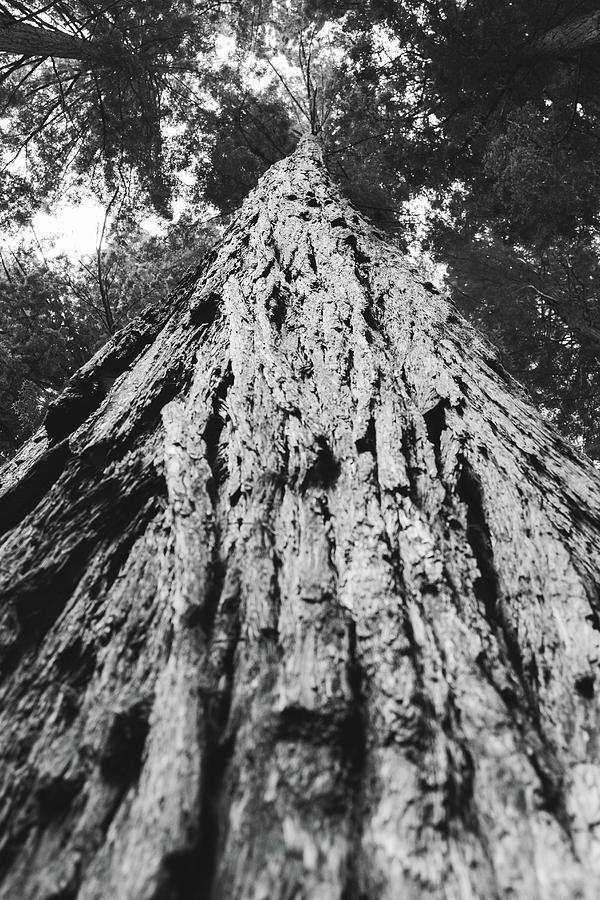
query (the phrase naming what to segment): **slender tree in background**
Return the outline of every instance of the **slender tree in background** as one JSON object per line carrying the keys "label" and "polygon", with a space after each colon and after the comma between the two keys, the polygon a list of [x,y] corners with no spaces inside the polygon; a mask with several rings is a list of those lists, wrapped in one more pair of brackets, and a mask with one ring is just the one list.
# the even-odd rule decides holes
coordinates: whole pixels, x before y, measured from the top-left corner
{"label": "slender tree in background", "polygon": [[402,254],[339,197],[326,172],[316,140],[307,136],[292,156],[270,168],[215,248],[174,295],[123,330],[81,370],[49,412],[44,428],[5,469],[1,503],[2,723],[0,897],[5,898],[317,898],[596,898],[600,884],[597,839],[600,802],[596,688],[599,643],[598,474],[543,425],[488,348]]}
{"label": "slender tree in background", "polygon": [[50,191],[69,168],[87,173],[99,166],[111,185],[125,184],[134,170],[156,208],[165,211],[171,188],[164,156],[163,128],[174,112],[182,83],[189,75],[196,85],[201,82],[202,56],[212,44],[211,30],[220,14],[218,2],[195,3],[190,0],[143,0],[95,0],[65,4],[59,0],[42,5],[8,1],[0,5],[0,51],[6,60],[0,68],[0,107],[5,118],[3,144],[17,158],[26,150],[42,158],[41,192]]}

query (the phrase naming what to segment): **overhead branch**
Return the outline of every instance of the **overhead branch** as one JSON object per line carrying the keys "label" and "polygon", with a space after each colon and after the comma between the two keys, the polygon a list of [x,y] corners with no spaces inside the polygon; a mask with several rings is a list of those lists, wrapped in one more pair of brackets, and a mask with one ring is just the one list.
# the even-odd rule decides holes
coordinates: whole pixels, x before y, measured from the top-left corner
{"label": "overhead branch", "polygon": [[558,57],[566,55],[572,55],[588,48],[600,45],[600,10],[570,21],[545,32],[534,40],[527,50],[527,57]]}

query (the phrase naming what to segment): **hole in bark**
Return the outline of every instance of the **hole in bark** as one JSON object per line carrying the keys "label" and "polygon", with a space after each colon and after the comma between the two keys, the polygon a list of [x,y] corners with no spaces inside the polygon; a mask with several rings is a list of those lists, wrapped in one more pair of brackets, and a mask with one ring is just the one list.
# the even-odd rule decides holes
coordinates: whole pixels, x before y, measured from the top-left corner
{"label": "hole in bark", "polygon": [[280,332],[285,322],[287,309],[287,299],[284,295],[279,286],[275,285],[271,294],[267,302],[267,313],[272,323]]}
{"label": "hole in bark", "polygon": [[579,695],[585,699],[590,700],[594,698],[595,692],[595,677],[593,674],[590,674],[579,677],[575,682],[575,688]]}
{"label": "hole in bark", "polygon": [[448,405],[446,400],[440,400],[435,406],[424,414],[424,420],[426,425],[428,440],[433,445],[436,464],[438,471],[442,471],[441,444],[441,439],[443,432],[446,428],[446,410]]}
{"label": "hole in bark", "polygon": [[346,383],[350,383],[352,371],[354,367],[354,353],[352,349],[350,349],[347,354],[344,375],[344,380]]}
{"label": "hole in bark", "polygon": [[329,221],[332,228],[336,228],[340,227],[345,228],[349,227],[347,221],[342,217],[337,217]]}
{"label": "hole in bark", "polygon": [[300,706],[289,706],[278,713],[275,724],[275,739],[279,741],[302,742],[315,746],[336,744],[348,753],[355,752],[357,746],[355,717],[346,702],[341,703],[332,701],[328,709],[313,710]]}
{"label": "hole in bark", "polygon": [[484,359],[485,364],[505,382],[509,383],[511,379],[509,373],[499,360],[493,356],[490,356]]}
{"label": "hole in bark", "polygon": [[109,729],[101,757],[101,770],[104,777],[111,782],[125,784],[133,782],[138,776],[141,769],[145,744],[149,728],[150,701],[147,697],[136,702],[130,707],[115,714]]}
{"label": "hole in bark", "polygon": [[79,712],[82,693],[80,688],[73,688],[68,686],[63,689],[57,711],[57,720],[60,721],[67,727],[73,722]]}
{"label": "hole in bark", "polygon": [[376,452],[376,441],[375,422],[373,416],[371,416],[368,423],[364,436],[356,440],[355,445],[358,453],[361,454],[367,452],[371,452],[374,456]]}
{"label": "hole in bark", "polygon": [[36,787],[36,796],[41,822],[46,823],[52,819],[59,818],[67,812],[71,805],[73,800],[81,790],[84,780],[82,776],[71,778],[61,775],[52,777],[47,776],[42,778]]}
{"label": "hole in bark", "polygon": [[350,234],[344,239],[344,243],[352,249],[355,259],[357,265],[366,265],[370,263],[370,257],[361,250],[358,245],[358,240],[355,234]]}
{"label": "hole in bark", "polygon": [[434,286],[432,282],[428,281],[424,281],[419,283],[430,293],[435,295],[439,295],[440,291]]}
{"label": "hole in bark", "polygon": [[200,298],[190,311],[190,321],[194,324],[211,324],[216,317],[220,296],[214,292],[210,292],[206,297]]}
{"label": "hole in bark", "polygon": [[518,708],[519,704],[519,700],[517,694],[513,688],[509,687],[504,687],[500,690],[500,694],[504,702],[508,709],[514,710]]}
{"label": "hole in bark", "polygon": [[585,620],[590,623],[593,629],[600,632],[600,620],[596,612],[593,612],[585,616]]}
{"label": "hole in bark", "polygon": [[315,442],[317,448],[314,460],[310,466],[306,474],[302,483],[301,489],[306,490],[311,487],[319,487],[325,489],[330,487],[336,482],[340,472],[340,464],[336,459],[324,436],[319,436]]}

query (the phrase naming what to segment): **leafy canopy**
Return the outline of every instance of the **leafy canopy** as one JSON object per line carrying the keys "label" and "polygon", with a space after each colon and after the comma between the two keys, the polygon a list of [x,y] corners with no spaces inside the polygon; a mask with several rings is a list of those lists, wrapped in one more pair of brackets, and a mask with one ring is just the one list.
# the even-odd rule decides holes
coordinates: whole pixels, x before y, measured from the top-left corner
{"label": "leafy canopy", "polygon": [[[0,87],[6,153],[27,155],[36,165],[11,169],[1,196],[5,214],[15,224],[54,190],[68,168],[82,180],[94,176],[97,190],[107,201],[118,188],[120,209],[138,210],[148,202],[162,215],[181,214],[192,221],[231,214],[265,169],[292,149],[301,130],[308,127],[321,135],[330,169],[352,201],[406,247],[416,245],[445,267],[446,278],[463,310],[484,327],[505,351],[507,363],[572,440],[599,455],[600,339],[598,248],[600,46],[594,37],[595,2],[540,0],[365,0],[304,0],[227,4],[175,0],[143,2],[88,0],[71,4],[52,3],[42,12],[17,2],[0,5],[0,14],[83,42],[78,58],[46,55],[6,56]],[[131,212],[108,238],[140,250]],[[102,281],[95,272],[102,307]]]}

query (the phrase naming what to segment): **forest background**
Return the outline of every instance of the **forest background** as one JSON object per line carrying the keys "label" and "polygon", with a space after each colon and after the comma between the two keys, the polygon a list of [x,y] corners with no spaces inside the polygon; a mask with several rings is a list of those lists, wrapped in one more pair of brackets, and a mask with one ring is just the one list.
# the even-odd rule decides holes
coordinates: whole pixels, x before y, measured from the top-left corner
{"label": "forest background", "polygon": [[[457,305],[499,346],[505,367],[526,386],[538,406],[575,446],[600,459],[599,289],[600,129],[600,13],[593,2],[538,0],[446,0],[442,2],[313,0],[281,2],[227,3],[174,0],[25,3],[0,3],[0,127],[2,138],[0,192],[0,458],[8,458],[42,421],[46,408],[72,374],[115,331],[151,302],[159,301],[214,242],[259,176],[276,160],[287,155],[307,127],[321,135],[329,170],[358,209],[419,259],[425,283],[433,292],[448,286]],[[94,250],[78,257],[40,239],[36,226],[42,211],[59,220],[76,207],[101,209]]]}

